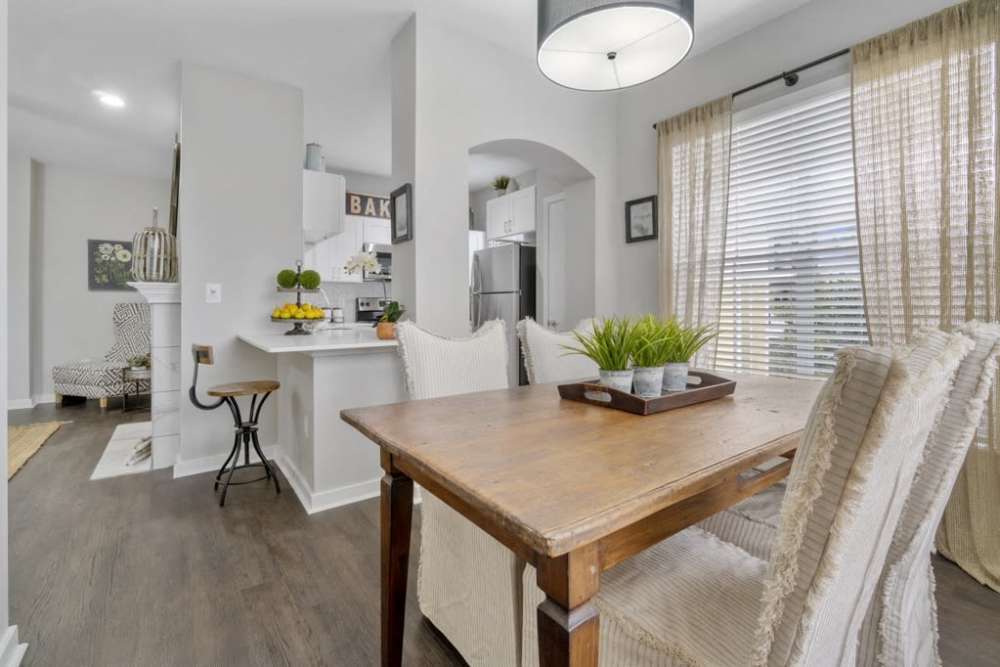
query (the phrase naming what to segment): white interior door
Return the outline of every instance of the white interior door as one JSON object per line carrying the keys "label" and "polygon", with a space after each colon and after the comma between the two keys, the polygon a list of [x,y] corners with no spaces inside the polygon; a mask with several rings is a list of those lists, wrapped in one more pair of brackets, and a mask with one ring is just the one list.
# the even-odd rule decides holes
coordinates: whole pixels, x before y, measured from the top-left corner
{"label": "white interior door", "polygon": [[546,283],[548,288],[544,296],[545,312],[545,326],[555,330],[567,330],[576,324],[565,322],[567,295],[567,253],[568,235],[565,198],[559,196],[547,198],[544,203],[544,210],[546,221]]}

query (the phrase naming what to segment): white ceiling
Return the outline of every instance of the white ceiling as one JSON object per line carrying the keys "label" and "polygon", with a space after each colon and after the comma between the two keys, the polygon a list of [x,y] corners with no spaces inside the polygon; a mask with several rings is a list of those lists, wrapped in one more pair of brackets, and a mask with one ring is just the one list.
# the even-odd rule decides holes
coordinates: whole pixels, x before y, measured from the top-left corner
{"label": "white ceiling", "polygon": [[[414,10],[430,11],[455,27],[528,58],[534,58],[536,0],[287,0],[27,0],[10,0],[10,57],[11,141],[43,159],[81,161],[112,168],[169,173],[169,152],[178,123],[179,62],[183,59],[295,85],[304,89],[306,140],[323,143],[328,164],[363,172],[386,174],[390,168],[390,105],[387,55],[390,40]],[[705,50],[804,4],[808,0],[697,0],[695,52]],[[129,105],[115,112],[101,107],[91,93],[96,88],[121,94]],[[105,139],[121,150],[93,150]]]}

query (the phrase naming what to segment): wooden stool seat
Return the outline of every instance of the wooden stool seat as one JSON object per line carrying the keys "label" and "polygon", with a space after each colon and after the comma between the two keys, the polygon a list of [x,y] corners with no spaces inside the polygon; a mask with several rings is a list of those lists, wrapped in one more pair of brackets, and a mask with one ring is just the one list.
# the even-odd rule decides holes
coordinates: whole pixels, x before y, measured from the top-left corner
{"label": "wooden stool seat", "polygon": [[250,380],[213,386],[207,390],[208,395],[216,397],[239,397],[272,392],[280,388],[280,384],[278,381],[270,380]]}

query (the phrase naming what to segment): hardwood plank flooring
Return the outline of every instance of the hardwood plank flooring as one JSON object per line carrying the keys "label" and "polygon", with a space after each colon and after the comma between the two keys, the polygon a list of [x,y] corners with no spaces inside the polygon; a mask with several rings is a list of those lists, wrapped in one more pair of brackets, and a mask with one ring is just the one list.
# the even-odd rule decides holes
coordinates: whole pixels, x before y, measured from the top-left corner
{"label": "hardwood plank flooring", "polygon": [[[51,405],[9,413],[12,425],[56,419],[73,421],[55,434],[12,480],[9,488],[11,616],[28,648],[25,665],[243,665],[373,665],[378,663],[379,565],[378,500],[373,500],[308,516],[286,484],[280,497],[263,484],[231,488],[226,508],[217,507],[209,473],[176,480],[163,471],[90,482],[89,477],[117,423],[148,419],[148,413],[101,412],[91,403],[59,409]],[[976,583],[953,564],[935,559],[942,656],[946,665],[993,665],[1000,650],[1000,595]],[[443,666],[465,664],[445,639],[420,617],[416,604],[416,572],[419,550],[419,505],[415,512],[403,664]]]}

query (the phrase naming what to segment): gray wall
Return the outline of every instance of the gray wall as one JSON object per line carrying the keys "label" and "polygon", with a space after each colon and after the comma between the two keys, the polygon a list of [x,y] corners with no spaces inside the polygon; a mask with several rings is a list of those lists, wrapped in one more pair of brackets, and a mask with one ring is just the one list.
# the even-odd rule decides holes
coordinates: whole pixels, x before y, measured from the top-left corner
{"label": "gray wall", "polygon": [[7,335],[8,371],[8,406],[15,408],[30,407],[32,394],[30,357],[31,343],[30,331],[32,298],[30,277],[31,193],[31,179],[32,163],[28,156],[11,152],[8,160],[7,199],[7,306],[10,311],[21,315],[8,321]]}
{"label": "gray wall", "polygon": [[6,347],[11,361],[8,378],[9,400],[24,402],[28,400],[49,401],[52,396],[51,368],[67,361],[102,358],[113,342],[112,314],[115,303],[142,300],[134,291],[89,291],[87,276],[87,239],[131,240],[136,232],[150,223],[153,206],[165,212],[169,199],[169,181],[154,178],[123,176],[66,166],[39,163],[22,154],[10,156],[10,185],[8,241],[9,306],[16,317],[11,319]]}
{"label": "gray wall", "polygon": [[[182,305],[181,349],[182,389],[191,384],[192,366],[188,353],[193,343],[215,345],[215,365],[200,375],[203,385],[276,376],[276,359],[236,340],[238,331],[281,331],[267,319],[278,298],[274,288],[274,275],[301,255],[303,132],[303,98],[301,89],[249,78],[184,62],[181,77],[181,138],[183,149],[178,225],[181,267]],[[202,412],[185,400],[181,409],[181,442],[178,461],[210,467],[217,459],[220,464],[232,444],[232,422],[226,412]],[[275,416],[272,403],[263,411],[261,437],[263,446],[275,444]],[[205,304],[205,283],[222,284],[222,303]]]}

